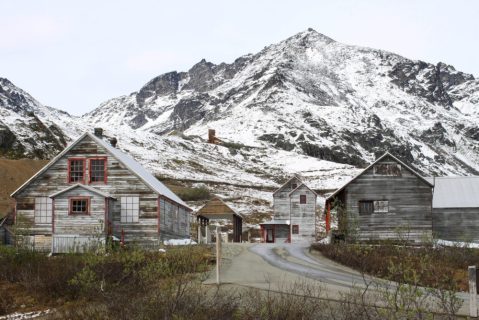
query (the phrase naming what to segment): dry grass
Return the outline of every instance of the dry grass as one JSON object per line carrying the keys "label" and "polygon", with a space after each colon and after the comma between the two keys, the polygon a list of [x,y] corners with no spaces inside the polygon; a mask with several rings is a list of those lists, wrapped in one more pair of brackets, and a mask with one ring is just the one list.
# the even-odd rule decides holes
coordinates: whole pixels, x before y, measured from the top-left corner
{"label": "dry grass", "polygon": [[10,211],[13,203],[9,195],[14,191],[32,176],[49,161],[45,160],[34,160],[28,159],[12,160],[0,158],[0,217],[2,217]]}

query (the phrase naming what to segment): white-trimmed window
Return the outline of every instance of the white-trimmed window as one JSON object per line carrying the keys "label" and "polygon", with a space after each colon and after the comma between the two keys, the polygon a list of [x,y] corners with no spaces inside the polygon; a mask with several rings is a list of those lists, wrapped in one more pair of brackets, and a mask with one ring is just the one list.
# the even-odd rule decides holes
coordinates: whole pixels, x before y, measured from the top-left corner
{"label": "white-trimmed window", "polygon": [[52,199],[48,197],[36,197],[35,200],[34,215],[34,219],[35,223],[51,223],[52,221]]}
{"label": "white-trimmed window", "polygon": [[139,197],[137,196],[130,196],[128,197],[121,197],[121,223],[137,223],[139,220]]}

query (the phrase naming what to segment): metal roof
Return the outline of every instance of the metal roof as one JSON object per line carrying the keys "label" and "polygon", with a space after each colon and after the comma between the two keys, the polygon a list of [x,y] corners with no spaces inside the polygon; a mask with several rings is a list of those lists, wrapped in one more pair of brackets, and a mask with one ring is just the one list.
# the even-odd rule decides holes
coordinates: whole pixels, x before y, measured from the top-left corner
{"label": "metal roof", "polygon": [[106,198],[115,198],[105,192],[103,192],[97,189],[90,186],[79,184],[75,184],[73,185],[68,187],[49,196],[50,198],[54,198],[61,194],[62,194],[68,191],[72,190],[76,188],[82,188],[89,191],[97,194]]}
{"label": "metal roof", "polygon": [[439,177],[435,178],[435,184],[433,200],[433,208],[468,208],[475,207],[479,208],[479,176],[470,176],[468,177]]}
{"label": "metal roof", "polygon": [[100,145],[105,148],[108,152],[140,178],[148,186],[155,192],[183,206],[189,210],[191,210],[183,200],[182,200],[135,160],[133,158],[114,147],[108,142],[95,136],[95,135],[89,132],[85,132],[76,140],[66,148],[32,177],[10,195],[13,197],[28,185],[36,178],[43,173],[77,144],[87,136],[91,138]]}

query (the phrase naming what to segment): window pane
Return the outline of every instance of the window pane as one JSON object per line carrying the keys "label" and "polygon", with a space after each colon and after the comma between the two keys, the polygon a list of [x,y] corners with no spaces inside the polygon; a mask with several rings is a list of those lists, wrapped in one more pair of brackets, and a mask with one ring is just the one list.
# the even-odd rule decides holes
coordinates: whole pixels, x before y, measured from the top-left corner
{"label": "window pane", "polygon": [[307,195],[300,195],[300,204],[306,204],[306,198],[307,200],[306,196]]}
{"label": "window pane", "polygon": [[139,221],[139,197],[121,197],[121,222],[124,223],[134,223]]}
{"label": "window pane", "polygon": [[91,182],[104,182],[105,164],[105,160],[103,159],[94,159],[90,160],[90,170],[91,174],[90,179]]}
{"label": "window pane", "polygon": [[83,181],[83,165],[84,161],[80,159],[78,160],[69,160],[70,168],[69,176],[70,178],[69,182],[79,182]]}
{"label": "window pane", "polygon": [[52,221],[52,201],[53,200],[48,197],[36,197],[35,200],[34,215],[34,219],[35,223],[51,223]]}
{"label": "window pane", "polygon": [[88,214],[88,200],[86,199],[71,199],[71,213],[74,214]]}

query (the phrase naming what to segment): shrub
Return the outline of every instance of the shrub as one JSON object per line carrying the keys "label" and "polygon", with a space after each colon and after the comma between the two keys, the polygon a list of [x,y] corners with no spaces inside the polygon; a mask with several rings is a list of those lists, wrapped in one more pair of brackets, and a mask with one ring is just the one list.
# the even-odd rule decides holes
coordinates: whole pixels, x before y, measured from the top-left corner
{"label": "shrub", "polygon": [[185,188],[177,193],[180,198],[184,201],[193,201],[208,200],[211,198],[211,194],[208,188],[204,186],[200,186],[202,187],[194,188]]}

